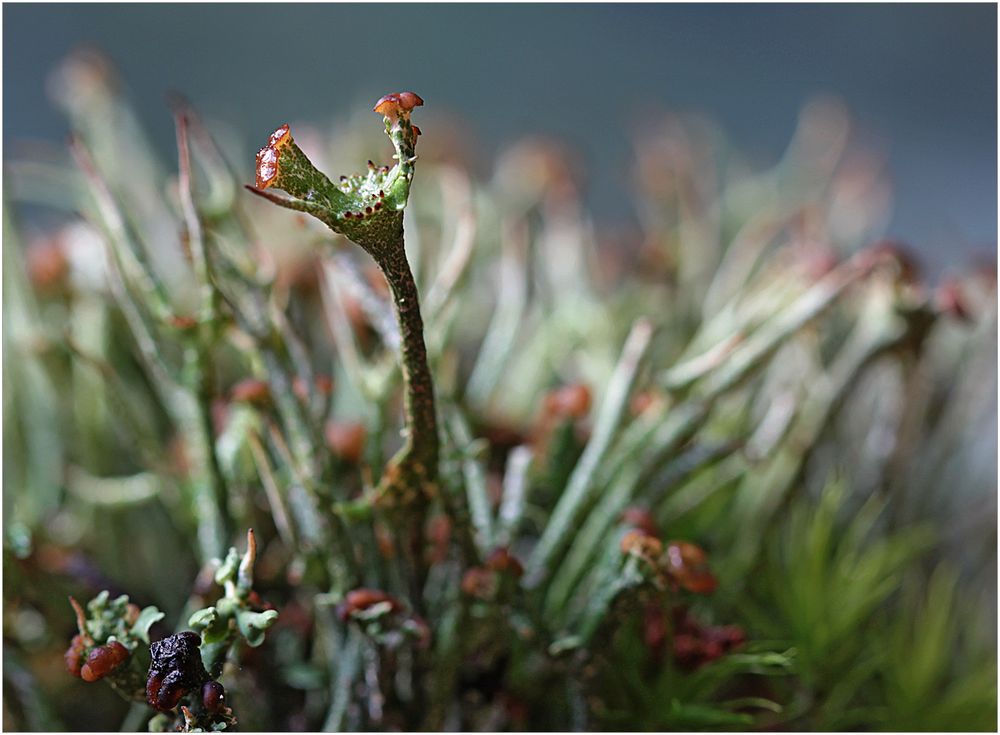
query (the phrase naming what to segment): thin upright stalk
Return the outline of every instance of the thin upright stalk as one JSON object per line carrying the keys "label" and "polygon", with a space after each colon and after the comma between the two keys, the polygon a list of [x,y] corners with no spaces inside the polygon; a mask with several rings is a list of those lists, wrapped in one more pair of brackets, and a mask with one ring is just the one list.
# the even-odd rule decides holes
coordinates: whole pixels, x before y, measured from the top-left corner
{"label": "thin upright stalk", "polygon": [[384,490],[390,487],[401,490],[426,491],[428,484],[436,482],[439,453],[439,444],[433,380],[428,363],[417,287],[406,256],[400,227],[398,246],[385,248],[375,260],[389,283],[401,337],[401,359],[404,388],[404,409],[406,420],[406,442],[402,450],[392,461],[383,481]]}

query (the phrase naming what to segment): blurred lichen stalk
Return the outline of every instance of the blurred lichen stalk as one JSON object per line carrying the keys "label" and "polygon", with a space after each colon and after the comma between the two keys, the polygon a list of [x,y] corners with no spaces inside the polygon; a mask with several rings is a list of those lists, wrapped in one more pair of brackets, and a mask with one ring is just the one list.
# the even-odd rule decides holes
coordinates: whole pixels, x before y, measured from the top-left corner
{"label": "blurred lichen stalk", "polygon": [[[254,156],[174,99],[179,158],[166,163],[156,157],[104,60],[85,52],[58,69],[51,88],[75,130],[68,151],[37,150],[5,160],[3,234],[4,585],[3,722],[7,729],[218,729],[329,730],[996,729],[996,312],[995,268],[964,267],[931,285],[903,246],[882,240],[890,197],[880,156],[858,148],[846,111],[829,99],[807,105],[786,154],[771,169],[755,170],[705,119],[665,114],[644,121],[630,185],[641,228],[617,242],[602,241],[584,208],[575,158],[551,142],[526,141],[501,154],[488,181],[473,181],[443,120],[422,110],[418,160],[397,159],[416,172],[401,211],[407,262],[418,290],[432,390],[430,413],[405,436],[401,360],[414,336],[398,326],[388,285],[371,256],[313,219],[250,196]],[[293,123],[294,143],[320,171],[353,173],[384,181],[385,132],[367,110],[333,136]],[[404,461],[408,442],[423,446],[420,472]],[[28,208],[60,226],[19,226]],[[296,111],[279,110],[275,128]]]}

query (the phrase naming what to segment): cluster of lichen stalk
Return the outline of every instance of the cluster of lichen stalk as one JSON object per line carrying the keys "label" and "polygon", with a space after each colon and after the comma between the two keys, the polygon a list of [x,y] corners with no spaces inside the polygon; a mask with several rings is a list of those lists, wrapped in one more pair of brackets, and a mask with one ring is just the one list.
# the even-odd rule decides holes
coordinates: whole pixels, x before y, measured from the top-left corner
{"label": "cluster of lichen stalk", "polygon": [[[422,556],[427,504],[437,495],[439,440],[432,376],[428,365],[417,289],[405,252],[402,211],[406,206],[416,158],[415,149],[419,129],[410,123],[410,112],[423,101],[412,92],[384,96],[376,105],[395,150],[396,166],[377,168],[369,162],[368,174],[347,178],[338,187],[314,167],[295,143],[287,126],[279,127],[257,157],[256,186],[247,189],[285,207],[308,212],[364,248],[372,256],[389,284],[399,331],[404,401],[404,444],[386,466],[381,479],[363,502],[374,512],[386,515],[402,542],[398,547],[410,574],[411,610],[422,611],[422,592],[427,573]],[[192,425],[210,436],[213,432],[210,406],[211,344],[218,337],[221,293],[212,282],[212,265],[202,235],[201,221],[193,200],[187,116],[178,112],[178,145],[181,161],[179,187],[193,269],[203,295],[198,316],[189,321],[172,317],[171,321],[192,332],[190,395],[176,390],[183,401],[191,397],[199,408],[190,407]],[[200,655],[192,648],[195,659],[214,650],[210,671],[218,675],[233,640],[228,631],[238,628],[252,645],[259,645],[264,636],[252,634],[255,625],[262,630],[273,624],[274,612],[232,611],[233,623],[220,627],[216,606],[192,613],[189,624],[203,632],[189,634],[207,649]],[[211,440],[201,440],[207,448],[208,470],[196,473],[210,482],[200,497],[215,501],[207,507],[206,550],[214,551],[213,542],[229,537],[226,482],[220,467],[217,448]],[[67,655],[75,661],[98,661],[105,650],[123,653],[107,669],[113,676],[132,668],[136,643],[124,648],[111,633],[103,633],[100,647],[90,636],[81,609],[76,605],[80,633]],[[392,600],[383,592],[347,589],[360,581],[353,552],[341,543],[347,565],[334,575],[333,594],[347,606],[347,616]],[[77,160],[95,185],[109,233],[125,242],[128,237],[110,196],[84,147],[76,145]],[[252,531],[248,535],[250,561],[240,566],[240,586],[225,577],[226,564],[215,576],[238,607],[246,604],[256,546]],[[182,705],[184,729],[235,723],[230,710],[192,711]],[[156,709],[173,709],[187,690],[178,690],[165,708],[162,696],[147,688],[148,703]],[[145,352],[151,366],[157,363],[152,344]],[[264,191],[271,187],[285,191],[290,197],[280,197]],[[87,676],[87,664],[82,664],[86,681],[105,677]],[[156,671],[155,643],[150,683]],[[149,645],[145,625],[141,639]],[[134,317],[133,327],[140,330],[140,320]],[[71,666],[79,677],[80,664]]]}
{"label": "cluster of lichen stalk", "polygon": [[[835,109],[808,116],[782,165],[751,180],[726,170],[697,130],[674,121],[640,147],[636,187],[645,238],[637,264],[595,248],[568,162],[548,146],[528,145],[505,154],[492,183],[474,184],[454,168],[421,164],[421,196],[410,197],[419,131],[409,119],[421,98],[405,91],[377,103],[396,160],[332,180],[309,161],[323,153],[307,129],[277,128],[258,155],[253,193],[326,225],[263,205],[245,193],[246,160],[234,172],[193,110],[176,101],[178,176],[161,177],[128,112],[93,65],[77,64],[64,82],[79,178],[56,177],[100,236],[101,281],[80,287],[49,262],[22,263],[5,247],[5,371],[17,378],[15,440],[26,445],[4,553],[19,593],[4,596],[17,620],[30,622],[34,579],[61,579],[53,546],[74,529],[65,514],[96,519],[78,545],[124,586],[129,596],[97,593],[113,584],[74,577],[76,632],[67,654],[66,691],[110,687],[135,703],[123,725],[156,729],[255,727],[345,729],[719,729],[785,727],[827,729],[943,721],[983,711],[981,680],[944,670],[949,658],[926,647],[966,644],[971,626],[948,627],[958,588],[940,571],[925,595],[917,562],[930,546],[914,497],[941,504],[931,481],[975,432],[985,339],[995,332],[995,285],[972,277],[932,291],[920,283],[899,246],[862,247],[876,230],[879,179],[862,166],[835,168],[844,137]],[[29,624],[12,626],[19,653],[9,657],[19,702],[32,702],[21,654],[32,646]],[[68,397],[45,383],[68,365],[74,384],[71,412],[52,410]],[[71,450],[52,450],[65,415],[73,415]],[[931,674],[915,676],[906,654],[917,646]],[[72,613],[61,593],[52,620]],[[300,245],[302,262],[281,258]]]}

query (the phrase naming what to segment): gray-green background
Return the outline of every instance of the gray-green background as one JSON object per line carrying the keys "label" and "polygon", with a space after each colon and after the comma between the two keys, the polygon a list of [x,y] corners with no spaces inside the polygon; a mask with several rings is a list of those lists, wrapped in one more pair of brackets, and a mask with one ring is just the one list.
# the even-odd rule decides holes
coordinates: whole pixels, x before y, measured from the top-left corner
{"label": "gray-green background", "polygon": [[112,5],[4,5],[4,155],[24,139],[60,140],[68,130],[45,96],[45,77],[65,54],[82,43],[102,47],[117,64],[142,117],[166,155],[174,133],[164,97],[169,90],[183,91],[208,116],[232,122],[249,145],[284,120],[331,123],[386,91],[416,89],[436,109],[461,113],[490,151],[529,132],[561,136],[580,151],[589,177],[588,199],[602,227],[627,225],[630,215],[625,175],[632,157],[630,138],[646,110],[656,106],[704,111],[762,162],[775,159],[788,139],[802,103],[818,91],[841,95],[864,128],[889,151],[896,205],[890,233],[920,248],[936,270],[958,268],[971,252],[995,252],[997,223],[997,11],[995,5],[313,5],[258,4]]}

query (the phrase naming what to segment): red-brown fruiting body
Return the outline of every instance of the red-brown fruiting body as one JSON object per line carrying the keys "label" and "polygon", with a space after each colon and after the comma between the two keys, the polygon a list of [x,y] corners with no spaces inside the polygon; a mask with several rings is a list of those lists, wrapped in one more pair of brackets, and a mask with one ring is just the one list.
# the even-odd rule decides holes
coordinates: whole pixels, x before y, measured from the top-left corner
{"label": "red-brown fruiting body", "polygon": [[339,613],[342,620],[346,621],[354,614],[380,603],[389,603],[390,611],[400,610],[400,604],[397,600],[381,590],[366,588],[360,588],[348,592]]}
{"label": "red-brown fruiting body", "polygon": [[623,535],[620,544],[620,550],[624,553],[637,555],[651,562],[655,561],[663,553],[663,546],[660,540],[647,534],[643,530],[634,529]]}
{"label": "red-brown fruiting body", "polygon": [[232,401],[256,404],[261,404],[267,402],[270,398],[270,389],[268,385],[265,381],[251,378],[238,382],[231,390],[230,396]]}
{"label": "red-brown fruiting body", "polygon": [[202,704],[206,711],[212,714],[216,714],[221,712],[226,708],[225,699],[225,689],[218,681],[208,681],[203,686],[201,692],[201,698]]}
{"label": "red-brown fruiting body", "polygon": [[659,536],[659,530],[655,520],[649,510],[636,506],[630,506],[623,511],[621,518],[622,522],[653,537]]}
{"label": "red-brown fruiting body", "polygon": [[367,433],[364,425],[356,422],[328,422],[325,428],[325,436],[328,447],[335,456],[347,462],[356,463],[360,460],[366,443]]}
{"label": "red-brown fruiting body", "polygon": [[674,657],[681,666],[693,668],[701,664],[703,651],[701,643],[696,637],[686,634],[679,634],[674,637],[673,646]]}
{"label": "red-brown fruiting body", "polygon": [[[276,609],[275,605],[269,601],[265,601],[256,590],[251,590],[247,596],[247,600],[251,607],[258,611]],[[256,550],[256,542],[254,542],[255,546],[254,547]]]}
{"label": "red-brown fruiting body", "polygon": [[117,641],[95,648],[88,655],[86,661],[80,669],[80,675],[83,680],[89,682],[97,681],[110,673],[123,663],[130,655],[129,650],[122,644]]}
{"label": "red-brown fruiting body", "polygon": [[71,643],[64,655],[66,666],[69,673],[76,677],[81,677],[81,671],[83,655],[86,649],[86,642],[81,634],[77,634],[72,638]]}
{"label": "red-brown fruiting body", "polygon": [[[154,708],[163,711],[168,711],[176,707],[180,700],[187,692],[187,690],[177,685],[167,683],[161,686],[158,691],[156,701]],[[147,681],[147,697],[149,683]]]}
{"label": "red-brown fruiting body", "polygon": [[197,325],[197,321],[194,317],[186,315],[170,315],[167,320],[171,327],[180,331],[186,331],[191,329]]}
{"label": "red-brown fruiting body", "polygon": [[736,625],[716,626],[705,626],[692,616],[685,607],[674,609],[675,634],[673,641],[673,654],[677,663],[684,668],[694,669],[712,661],[740,646],[745,642],[746,636],[742,628]]}
{"label": "red-brown fruiting body", "polygon": [[675,583],[681,587],[696,594],[710,594],[717,588],[717,581],[713,574],[709,571],[706,553],[699,546],[683,541],[673,541],[668,544],[666,558],[666,570]]}
{"label": "red-brown fruiting body", "polygon": [[415,107],[424,105],[424,100],[416,94],[412,92],[401,92],[399,95],[399,100],[401,105],[404,109],[411,110]]}
{"label": "red-brown fruiting body", "polygon": [[278,146],[290,140],[290,130],[288,124],[284,124],[273,132],[270,138],[269,143],[270,146]]}
{"label": "red-brown fruiting body", "polygon": [[485,565],[488,569],[499,572],[508,572],[515,577],[521,577],[524,572],[523,566],[519,560],[510,554],[507,547],[501,547],[496,549],[490,554],[486,560]]}
{"label": "red-brown fruiting body", "polygon": [[63,284],[70,270],[70,263],[63,243],[58,240],[53,240],[42,243],[34,244],[26,250],[26,262],[29,278],[35,289],[41,292],[48,292],[56,289]]}
{"label": "red-brown fruiting body", "polygon": [[333,381],[330,376],[322,375],[317,375],[314,380],[314,384],[316,388],[322,395],[327,396],[331,395],[333,391]]}
{"label": "red-brown fruiting body", "polygon": [[720,644],[724,647],[729,648],[735,647],[743,644],[746,640],[746,634],[740,626],[736,625],[727,625],[723,626],[713,626],[705,628],[705,638],[710,641]]}
{"label": "red-brown fruiting body", "polygon": [[373,111],[393,120],[399,117],[400,112],[409,112],[416,107],[424,105],[424,101],[416,94],[412,92],[401,92],[386,95],[380,98],[373,107]]}
{"label": "red-brown fruiting body", "polygon": [[257,153],[256,162],[256,187],[261,190],[265,189],[272,184],[277,176],[280,153],[282,148],[292,141],[288,124],[284,124],[274,131],[270,137],[268,145],[263,148]]}
{"label": "red-brown fruiting body", "polygon": [[146,695],[147,701],[151,706],[155,706],[165,673],[155,673],[149,675],[146,685]]}
{"label": "red-brown fruiting body", "polygon": [[582,418],[588,414],[591,404],[591,392],[588,386],[581,384],[572,384],[552,390],[545,397],[545,412],[550,416],[566,419],[577,419]]}
{"label": "red-brown fruiting body", "polygon": [[961,287],[955,279],[947,279],[939,285],[935,294],[936,306],[940,312],[963,322],[968,322],[972,320],[972,315],[962,291]]}
{"label": "red-brown fruiting body", "polygon": [[630,402],[630,410],[634,416],[638,416],[642,414],[653,406],[663,401],[663,397],[654,390],[648,390],[637,393]]}
{"label": "red-brown fruiting body", "polygon": [[465,572],[461,581],[461,589],[466,595],[484,600],[489,599],[496,594],[498,582],[496,572],[482,567],[472,567]]}

